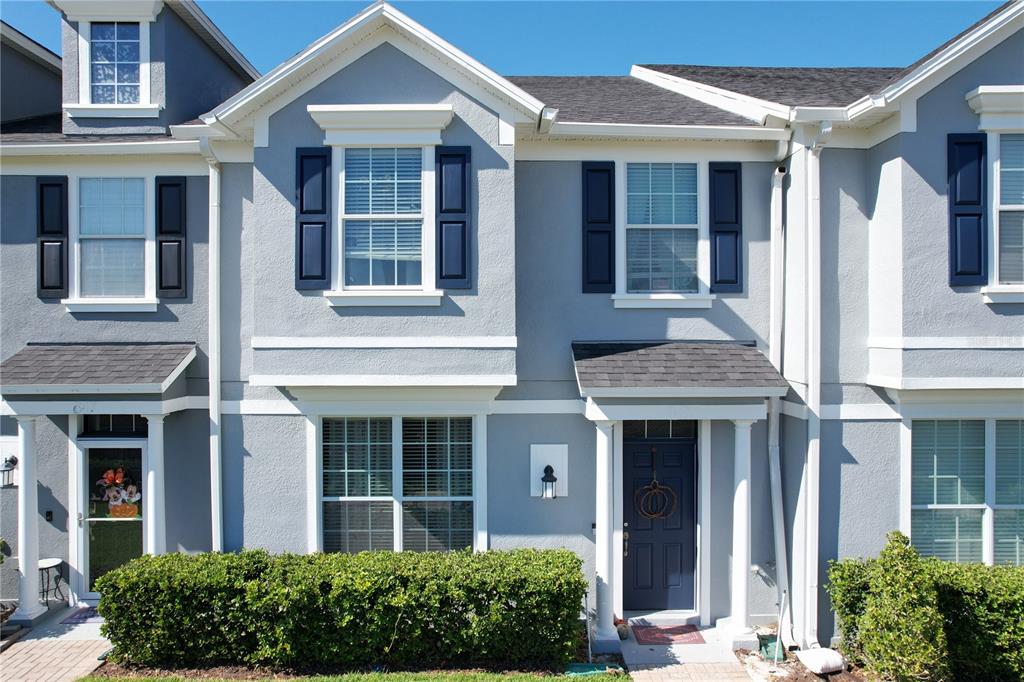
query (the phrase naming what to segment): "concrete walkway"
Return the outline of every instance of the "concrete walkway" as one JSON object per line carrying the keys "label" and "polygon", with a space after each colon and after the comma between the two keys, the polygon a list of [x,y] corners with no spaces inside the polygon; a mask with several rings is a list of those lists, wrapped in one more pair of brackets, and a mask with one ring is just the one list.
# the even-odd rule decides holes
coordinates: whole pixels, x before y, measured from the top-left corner
{"label": "concrete walkway", "polygon": [[98,623],[67,625],[59,623],[76,610],[71,608],[59,608],[54,610],[24,636],[0,654],[0,678],[5,682],[72,682],[90,673],[102,664],[97,657],[110,648],[109,642],[101,637]]}
{"label": "concrete walkway", "polygon": [[[633,682],[751,682],[752,678],[736,657],[731,648],[731,640],[713,628],[699,630],[706,643],[700,644],[682,644],[658,645],[638,644],[631,629],[629,639],[621,643],[622,656]],[[644,624],[640,621],[630,621],[634,624]]]}

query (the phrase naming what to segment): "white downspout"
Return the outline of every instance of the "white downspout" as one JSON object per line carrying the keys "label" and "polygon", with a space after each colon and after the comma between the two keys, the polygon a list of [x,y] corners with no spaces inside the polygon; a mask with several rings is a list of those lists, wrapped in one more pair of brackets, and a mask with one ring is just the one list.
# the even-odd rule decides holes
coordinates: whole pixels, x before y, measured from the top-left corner
{"label": "white downspout", "polygon": [[[791,599],[785,526],[781,475],[780,440],[781,398],[774,397],[769,400],[768,427],[768,447],[774,546],[776,561],[776,580],[779,602],[781,606],[779,628],[780,641],[787,646],[796,642],[792,630]],[[770,281],[769,360],[778,371],[782,372],[782,345],[784,306],[784,276],[783,183],[787,170],[780,164],[773,173],[771,194]],[[780,162],[787,155],[788,145],[779,152]]]}
{"label": "white downspout", "polygon": [[211,492],[211,550],[217,552],[223,551],[222,461],[221,456],[221,387],[220,262],[220,218],[221,166],[212,149],[208,138],[202,138],[199,145],[209,165],[208,270],[208,348],[210,478]]}
{"label": "white downspout", "polygon": [[806,222],[807,230],[806,249],[807,283],[807,437],[806,473],[807,477],[806,517],[805,586],[803,647],[819,647],[817,622],[819,574],[820,458],[821,359],[821,251],[820,190],[820,155],[831,134],[832,124],[826,121],[821,124],[819,133],[806,151]]}

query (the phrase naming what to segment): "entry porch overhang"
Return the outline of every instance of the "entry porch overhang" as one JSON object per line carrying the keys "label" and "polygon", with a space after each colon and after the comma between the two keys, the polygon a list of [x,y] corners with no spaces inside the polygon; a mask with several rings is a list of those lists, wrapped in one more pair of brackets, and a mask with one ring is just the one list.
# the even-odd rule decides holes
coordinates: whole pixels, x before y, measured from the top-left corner
{"label": "entry porch overhang", "polygon": [[[601,342],[573,342],[573,359],[580,395],[586,400],[584,415],[596,425],[596,511],[595,518],[597,647],[614,650],[619,645],[614,623],[617,609],[624,616],[621,598],[623,498],[621,493],[623,422],[629,420],[696,420],[701,423],[700,468],[705,470],[710,459],[710,423],[715,420],[728,421],[733,425],[732,533],[729,616],[722,622],[733,634],[733,646],[750,646],[752,641],[748,589],[750,571],[752,423],[767,418],[766,400],[785,396],[790,386],[753,343],[706,341]],[[710,604],[699,598],[701,624],[710,624]],[[703,527],[698,540],[700,556],[706,556],[709,538]],[[701,499],[710,499],[711,479],[704,477],[701,482]],[[705,563],[697,572],[701,582],[711,579]],[[711,511],[709,506],[699,513],[705,526]]]}

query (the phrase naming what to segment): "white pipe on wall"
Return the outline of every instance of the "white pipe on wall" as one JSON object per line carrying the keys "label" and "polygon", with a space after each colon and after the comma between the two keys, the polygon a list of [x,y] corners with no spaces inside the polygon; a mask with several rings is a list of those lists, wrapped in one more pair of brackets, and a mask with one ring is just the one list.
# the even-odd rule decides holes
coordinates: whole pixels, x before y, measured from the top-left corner
{"label": "white pipe on wall", "polygon": [[220,165],[210,146],[208,139],[202,139],[199,144],[209,164],[208,273],[208,339],[209,427],[211,506],[211,551],[223,551],[222,463],[221,458],[221,335],[220,312],[220,217],[221,171]]}

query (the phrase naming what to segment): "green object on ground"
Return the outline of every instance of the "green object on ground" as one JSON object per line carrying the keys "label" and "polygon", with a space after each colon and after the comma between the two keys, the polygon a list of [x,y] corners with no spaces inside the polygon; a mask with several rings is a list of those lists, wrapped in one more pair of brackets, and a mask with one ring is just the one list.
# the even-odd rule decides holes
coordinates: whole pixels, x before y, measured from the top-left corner
{"label": "green object on ground", "polygon": [[759,652],[762,658],[767,661],[785,661],[785,653],[776,635],[758,635],[759,645]]}
{"label": "green object on ground", "polygon": [[593,663],[573,663],[568,665],[565,674],[568,677],[585,677],[600,676],[608,674],[621,674],[623,671],[621,667],[615,664]]}

